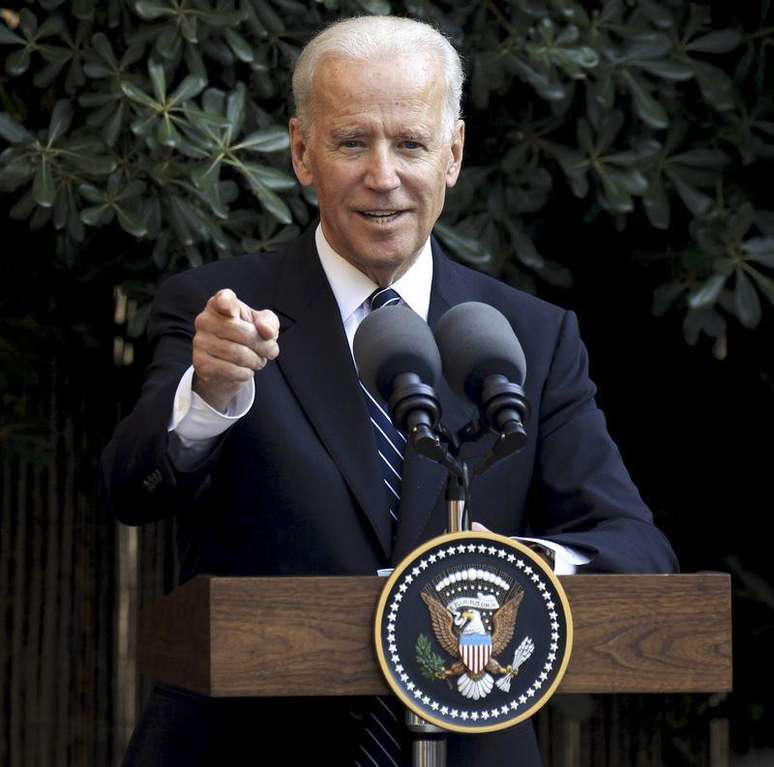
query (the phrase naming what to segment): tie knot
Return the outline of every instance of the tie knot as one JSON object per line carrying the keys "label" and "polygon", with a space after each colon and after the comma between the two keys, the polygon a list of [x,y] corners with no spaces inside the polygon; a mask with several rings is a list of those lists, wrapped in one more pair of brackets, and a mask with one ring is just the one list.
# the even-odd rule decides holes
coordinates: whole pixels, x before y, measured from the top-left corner
{"label": "tie knot", "polygon": [[395,289],[389,288],[379,288],[373,292],[369,298],[369,303],[371,311],[390,305],[397,305],[402,299]]}

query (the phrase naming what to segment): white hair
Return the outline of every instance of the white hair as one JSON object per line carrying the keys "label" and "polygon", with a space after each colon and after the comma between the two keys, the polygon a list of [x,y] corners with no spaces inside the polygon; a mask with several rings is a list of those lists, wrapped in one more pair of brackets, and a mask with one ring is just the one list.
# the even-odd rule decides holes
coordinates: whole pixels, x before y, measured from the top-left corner
{"label": "white hair", "polygon": [[444,122],[451,136],[461,113],[461,98],[464,75],[459,55],[447,38],[432,26],[412,19],[390,16],[361,16],[347,19],[334,23],[315,36],[303,49],[297,61],[292,78],[292,86],[297,115],[303,128],[311,125],[311,105],[314,74],[322,59],[328,55],[337,55],[345,58],[365,61],[390,55],[419,54],[436,58],[441,65],[445,83]]}

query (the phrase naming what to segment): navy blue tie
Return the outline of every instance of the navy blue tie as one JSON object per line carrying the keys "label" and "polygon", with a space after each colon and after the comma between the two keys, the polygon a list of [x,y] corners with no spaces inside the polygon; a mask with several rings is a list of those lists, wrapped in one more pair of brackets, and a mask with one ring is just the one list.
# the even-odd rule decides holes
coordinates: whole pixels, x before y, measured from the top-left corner
{"label": "navy blue tie", "polygon": [[[382,470],[386,494],[386,507],[392,521],[393,541],[397,526],[406,438],[392,423],[385,403],[379,401],[369,392],[361,381],[360,385],[363,391],[375,437]],[[368,300],[372,312],[386,306],[395,305],[401,301],[399,294],[391,288],[380,288],[373,293]]]}
{"label": "navy blue tie", "polygon": [[[362,720],[362,727],[356,747],[354,767],[402,767],[407,764],[410,757],[410,749],[407,742],[407,733],[403,720],[404,714],[403,707],[396,698],[388,696],[370,698],[362,714],[351,713],[354,718]],[[379,401],[366,389],[361,380],[361,384],[375,436],[386,493],[385,507],[392,521],[393,543],[397,528],[403,466],[407,438],[392,424],[386,404]],[[398,304],[401,300],[399,294],[391,288],[379,288],[368,299],[370,311],[374,311],[386,306]]]}

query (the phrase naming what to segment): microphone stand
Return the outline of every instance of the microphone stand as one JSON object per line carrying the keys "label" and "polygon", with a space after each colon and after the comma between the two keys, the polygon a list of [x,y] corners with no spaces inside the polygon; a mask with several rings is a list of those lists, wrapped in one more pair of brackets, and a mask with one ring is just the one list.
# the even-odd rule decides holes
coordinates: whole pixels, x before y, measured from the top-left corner
{"label": "microphone stand", "polygon": [[[471,421],[456,434],[451,433],[439,420],[435,431],[424,417],[409,422],[408,436],[414,448],[419,454],[444,466],[449,471],[445,492],[448,514],[447,533],[470,531],[471,527],[470,520],[470,482],[472,477],[482,474],[495,463],[522,448],[527,437],[519,415],[513,419],[506,417],[497,429],[498,437],[492,448],[472,472],[465,461],[458,457],[463,442],[476,441],[487,430],[478,419]],[[425,720],[407,707],[405,714],[405,722],[412,739],[412,767],[446,767],[447,745],[445,730]],[[499,381],[499,377],[491,377],[488,382],[504,389],[495,393],[512,397],[513,393]],[[416,381],[410,381],[414,389],[411,393],[415,396],[426,394],[416,390]],[[402,397],[396,395],[390,403],[392,409]]]}
{"label": "microphone stand", "polygon": [[[457,457],[461,441],[439,422],[437,429],[443,440],[438,435],[419,425],[410,430],[409,437],[418,453],[446,467],[448,471],[448,476],[445,493],[448,510],[448,532],[470,531],[469,503],[470,483],[470,474],[467,463]],[[447,743],[445,730],[425,720],[407,708],[405,714],[405,723],[412,736],[412,767],[446,767]]]}

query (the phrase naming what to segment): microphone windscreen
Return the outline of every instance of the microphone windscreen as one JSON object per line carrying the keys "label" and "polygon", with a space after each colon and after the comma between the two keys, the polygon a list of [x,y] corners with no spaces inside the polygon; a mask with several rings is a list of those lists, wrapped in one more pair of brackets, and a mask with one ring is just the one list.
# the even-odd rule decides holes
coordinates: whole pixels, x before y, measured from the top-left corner
{"label": "microphone windscreen", "polygon": [[441,375],[441,359],[434,336],[426,322],[407,306],[398,305],[383,307],[370,313],[361,323],[354,337],[353,352],[361,380],[372,393],[378,394],[385,400],[389,399],[395,377],[402,373],[416,373],[423,383],[433,387]]}
{"label": "microphone windscreen", "polygon": [[490,305],[479,302],[467,302],[455,306],[446,312],[437,324],[435,335],[443,363],[443,372],[451,388],[459,395],[478,403],[484,378],[497,373],[504,376],[511,382],[522,386],[526,376],[526,360],[521,346],[510,324],[503,314]]}

